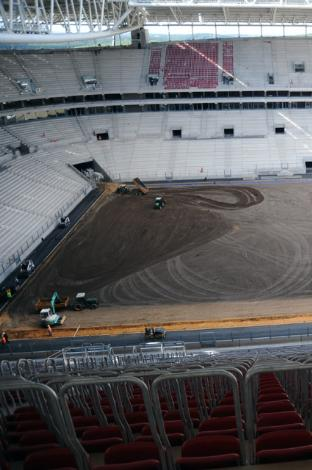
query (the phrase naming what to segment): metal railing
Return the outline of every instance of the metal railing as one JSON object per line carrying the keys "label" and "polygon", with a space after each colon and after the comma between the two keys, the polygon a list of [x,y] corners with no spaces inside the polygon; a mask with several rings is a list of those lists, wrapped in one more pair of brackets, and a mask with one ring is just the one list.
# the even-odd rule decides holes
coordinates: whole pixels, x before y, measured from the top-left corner
{"label": "metal railing", "polygon": [[306,428],[310,430],[312,427],[311,393],[312,375],[312,365],[289,360],[287,357],[283,358],[271,358],[271,360],[261,360],[255,363],[246,374],[244,384],[246,427],[246,434],[248,443],[249,453],[247,460],[250,465],[256,462],[255,440],[256,436],[256,430],[255,426],[256,418],[256,406],[259,374],[271,372],[276,374],[295,407],[304,419]]}
{"label": "metal railing", "polygon": [[43,384],[30,382],[22,378],[15,377],[6,379],[0,382],[0,403],[2,410],[9,414],[14,410],[14,406],[19,407],[22,403],[21,397],[36,408],[42,418],[46,423],[50,431],[52,431],[61,445],[67,447],[72,453],[76,461],[79,470],[90,470],[88,454],[83,449],[75,435],[68,433],[67,424],[62,413],[63,412],[60,399],[54,391],[49,387]]}

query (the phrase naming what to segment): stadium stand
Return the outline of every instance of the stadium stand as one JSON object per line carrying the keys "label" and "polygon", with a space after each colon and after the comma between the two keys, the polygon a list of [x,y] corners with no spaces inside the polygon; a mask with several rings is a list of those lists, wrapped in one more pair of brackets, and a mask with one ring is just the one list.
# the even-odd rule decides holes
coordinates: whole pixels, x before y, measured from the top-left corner
{"label": "stadium stand", "polygon": [[0,203],[2,211],[1,226],[0,255],[1,276],[7,275],[10,270],[15,267],[17,262],[29,254],[42,240],[49,233],[54,229],[60,216],[71,211],[92,189],[92,185],[77,173],[67,166],[65,162],[48,163],[44,153],[38,152],[34,154],[26,155],[6,163],[4,170],[0,172]]}
{"label": "stadium stand", "polygon": [[21,142],[19,138],[15,137],[15,134],[14,136],[11,129],[10,132],[7,128],[3,127],[0,126],[0,156],[10,152],[10,149],[18,148]]}
{"label": "stadium stand", "polygon": [[71,143],[83,141],[86,139],[76,118],[69,118],[65,120],[60,119],[50,120],[41,120],[28,122],[22,123],[24,124],[11,125],[7,128],[22,141],[31,145],[36,145],[42,147],[60,145],[65,146]]}
{"label": "stadium stand", "polygon": [[93,346],[64,350],[47,359],[2,360],[0,364],[1,426],[2,434],[0,456],[3,465],[15,465],[24,460],[24,469],[35,470],[44,467],[48,469],[145,470],[152,468],[156,470],[218,468],[248,464],[304,460],[312,458],[312,438],[309,431],[310,401],[309,379],[312,365],[305,363],[311,352],[310,346],[301,345],[299,355],[297,345],[275,347],[272,351],[265,349],[215,351],[211,356],[197,351],[175,351],[168,343],[167,352],[121,353],[99,344]]}
{"label": "stadium stand", "polygon": [[[91,181],[72,166],[80,163],[92,162],[115,182],[128,182],[139,175],[144,181],[201,180],[302,177],[312,172],[312,125],[310,119],[312,101],[311,39],[260,39],[178,41],[144,48],[144,28],[135,31],[131,21],[132,45],[139,47],[11,51],[0,51],[0,205],[3,213],[0,221],[0,282],[22,262],[58,224],[60,216],[67,214],[93,189]],[[250,339],[239,340],[240,349],[193,349],[181,342],[146,343],[135,346],[111,347],[109,344],[84,344],[82,347],[68,346],[55,353],[29,351],[24,356],[11,350],[11,344],[2,344],[0,361],[0,470],[206,470],[208,469],[276,463],[278,470],[284,462],[312,461],[311,406],[311,347],[309,333],[292,346],[240,347]],[[22,29],[17,34],[27,31],[32,39],[40,38],[45,19],[60,23],[61,16],[71,36],[74,24],[72,13],[62,13],[63,2],[51,2],[52,11],[45,13],[49,1],[28,9],[27,2],[9,2],[9,19],[5,21],[6,5],[1,9],[2,30],[18,26],[16,13],[24,9],[35,10],[33,25],[21,13]],[[101,13],[97,2],[89,2],[87,9],[80,3],[79,24],[90,12],[89,28],[97,35],[105,19],[110,34],[118,34],[118,26],[126,27],[135,2],[103,2]],[[232,5],[222,7],[224,21],[239,17]],[[178,8],[170,7],[175,21],[183,22],[183,1]],[[115,289],[121,303],[123,294],[119,286],[102,285],[99,300],[102,301],[104,289]],[[196,23],[206,23],[207,15],[195,12]],[[226,224],[242,231],[245,222],[235,225],[229,216]],[[299,245],[294,250],[303,252],[299,261],[309,270],[303,251]],[[158,22],[166,18],[166,10],[159,12]],[[252,14],[268,15],[269,7]],[[122,14],[114,25],[114,9]],[[292,0],[284,5],[291,16]],[[210,12],[216,19],[218,11],[215,5]],[[91,19],[91,10],[96,10],[96,22]],[[277,8],[271,20],[281,15]],[[274,206],[274,197],[264,203]],[[142,10],[141,21],[149,11]],[[295,270],[288,281],[294,282]],[[269,16],[261,16],[261,25]],[[252,11],[243,6],[246,15]],[[228,198],[220,194],[220,202]],[[74,2],[70,2],[75,17]],[[195,290],[195,282],[188,289]]]}
{"label": "stadium stand", "polygon": [[[230,89],[242,89],[255,88],[266,89],[269,85],[272,89],[309,88],[311,83],[310,60],[310,39],[282,39],[274,38],[269,40],[253,39],[214,42],[185,42],[174,45],[164,45],[140,50],[130,49],[122,49],[96,51],[92,50],[69,52],[62,51],[9,54],[4,52],[0,53],[1,73],[0,96],[3,101],[27,100],[35,97],[70,96],[93,92],[83,87],[82,76],[96,77],[96,90],[107,93],[138,93],[152,91],[146,76],[150,73],[158,74],[165,80],[159,82],[158,89],[164,84],[163,90],[196,88],[205,89],[228,89],[228,85],[221,80],[222,69],[235,71],[235,78]],[[32,80],[35,87],[32,92],[20,89],[16,80]],[[273,74],[274,84],[268,83],[268,74]],[[162,56],[164,60],[164,67],[160,66]],[[300,71],[296,65],[304,64]]]}
{"label": "stadium stand", "polygon": [[203,88],[215,88],[218,84],[218,70],[216,66],[218,59],[218,43],[194,43],[189,43],[174,45],[168,45],[166,49],[166,53],[164,73],[164,89],[170,89]]}
{"label": "stadium stand", "polygon": [[[53,156],[60,161],[62,153],[67,163],[78,163],[87,159],[95,159],[111,178],[118,180],[130,180],[138,174],[146,180],[199,179],[304,175],[310,163],[310,138],[312,131],[308,117],[311,94],[309,88],[311,81],[309,48],[310,40],[292,39],[247,39],[241,41],[185,42],[174,45],[165,45],[139,50],[132,49],[38,52],[11,54],[1,52],[0,59],[5,66],[0,71],[3,75],[0,85],[1,113],[10,124],[0,127],[0,155],[3,161],[19,154],[20,144],[45,150],[48,159]],[[166,77],[170,80],[185,80],[193,90],[186,98],[166,91]],[[146,78],[151,71],[161,77],[153,89],[158,92],[151,99],[147,93],[151,88]],[[18,88],[16,80],[32,80],[36,90],[28,93]],[[109,140],[96,142],[96,131],[107,131]],[[29,108],[17,103],[9,104],[15,100],[29,100]],[[296,72],[294,66],[304,64],[305,72]],[[232,90],[239,90],[239,95],[227,96]],[[176,60],[179,65],[178,76],[174,71]],[[212,90],[209,80],[213,82],[213,96],[208,95]],[[173,135],[176,130],[180,134],[178,139]],[[77,101],[80,109],[72,109]],[[88,78],[94,85],[87,86]],[[234,80],[227,80],[232,73]],[[268,83],[268,74],[273,83]],[[137,98],[131,93],[138,93]],[[92,101],[97,101],[95,108]]]}
{"label": "stadium stand", "polygon": [[[8,144],[16,147],[18,141],[35,145],[51,155],[68,163],[78,163],[87,159],[96,161],[112,179],[129,181],[139,174],[147,180],[222,178],[227,176],[253,178],[265,175],[281,176],[302,175],[306,173],[305,161],[310,161],[310,137],[312,133],[310,122],[307,118],[307,110],[296,109],[232,111],[222,112],[217,111],[193,111],[158,113],[131,113],[131,120],[127,113],[113,115],[107,114],[51,119],[45,119],[6,126],[2,132],[0,127],[0,137],[3,141],[2,154]],[[109,140],[97,141],[95,134],[97,130],[105,130],[109,136]],[[234,136],[230,139],[224,137],[224,128],[234,129]],[[172,129],[180,129],[182,136],[176,140],[172,135]],[[276,135],[276,127],[284,130],[281,135]],[[229,148],[231,149],[231,158],[227,157]]]}
{"label": "stadium stand", "polygon": [[222,44],[223,48],[223,69],[224,75],[227,79],[228,80],[233,78],[234,71],[234,67],[233,62],[234,64],[233,55],[233,43],[231,42],[225,42]]}
{"label": "stadium stand", "polygon": [[149,69],[149,74],[152,74],[159,75],[160,72],[161,56],[162,49],[158,47],[158,48],[153,47],[151,50],[150,56]]}

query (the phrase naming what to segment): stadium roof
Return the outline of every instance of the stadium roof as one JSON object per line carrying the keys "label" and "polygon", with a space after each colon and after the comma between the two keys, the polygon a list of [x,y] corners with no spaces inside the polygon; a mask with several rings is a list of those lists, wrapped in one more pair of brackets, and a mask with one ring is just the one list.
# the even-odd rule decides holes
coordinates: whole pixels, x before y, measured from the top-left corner
{"label": "stadium roof", "polygon": [[148,11],[148,23],[176,23],[181,24],[186,23],[190,23],[195,25],[217,23],[254,23],[265,24],[269,23],[288,24],[308,24],[312,22],[312,0],[201,0],[129,0],[129,5],[137,7],[143,7]]}
{"label": "stadium roof", "polygon": [[101,38],[133,30],[143,26],[145,18],[145,9],[141,7],[130,6],[127,0],[0,0],[0,42],[23,43],[44,42],[67,42]]}
{"label": "stadium roof", "polygon": [[139,28],[145,25],[169,24],[176,25],[190,24],[194,25],[242,23],[246,24],[312,24],[312,0],[0,0],[0,43],[44,43],[67,42],[104,38]]}

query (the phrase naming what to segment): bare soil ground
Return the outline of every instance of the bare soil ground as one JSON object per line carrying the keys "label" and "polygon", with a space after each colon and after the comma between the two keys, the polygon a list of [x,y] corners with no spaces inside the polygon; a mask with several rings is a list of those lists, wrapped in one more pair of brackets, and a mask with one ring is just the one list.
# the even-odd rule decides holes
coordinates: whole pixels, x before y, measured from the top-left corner
{"label": "bare soil ground", "polygon": [[[49,295],[56,289],[62,295],[73,295],[80,290],[99,297],[101,308],[95,311],[68,312],[66,323],[60,330],[74,329],[78,326],[85,330],[106,327],[115,331],[126,328],[141,328],[142,324],[161,323],[178,329],[214,326],[223,322],[224,326],[253,322],[256,318],[270,324],[274,318],[280,322],[311,318],[310,297],[312,290],[312,184],[267,183],[253,188],[245,186],[220,186],[210,185],[188,189],[151,190],[147,196],[119,195],[115,194],[97,204],[86,216],[49,262],[39,270],[11,305],[10,311],[1,317],[2,324],[9,328],[33,330],[38,324],[38,316],[33,314],[36,298]],[[153,210],[153,198],[160,193],[166,198],[167,207],[160,211]]]}

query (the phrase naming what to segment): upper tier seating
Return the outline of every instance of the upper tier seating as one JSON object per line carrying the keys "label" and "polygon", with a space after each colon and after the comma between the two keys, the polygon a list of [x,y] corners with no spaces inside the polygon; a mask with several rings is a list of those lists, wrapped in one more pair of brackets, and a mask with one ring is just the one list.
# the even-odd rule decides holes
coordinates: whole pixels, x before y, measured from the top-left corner
{"label": "upper tier seating", "polygon": [[162,49],[153,47],[151,50],[150,57],[149,70],[149,74],[158,75],[159,75],[160,71],[161,55],[161,53]]}
{"label": "upper tier seating", "polygon": [[167,46],[166,53],[164,75],[164,89],[204,88],[215,88],[218,84],[218,69],[216,65],[218,60],[218,43],[186,43]]}
{"label": "upper tier seating", "polygon": [[[157,91],[162,89],[186,89],[190,88],[228,90],[228,84],[220,79],[223,69],[236,76],[230,87],[245,91],[249,89],[287,89],[306,88],[311,89],[312,78],[311,57],[311,39],[283,38],[273,38],[268,41],[264,38],[226,41],[187,42],[165,45],[138,50],[129,48],[85,50],[70,52],[63,51],[27,53],[20,52],[16,55],[8,52],[0,52],[0,101],[5,102],[20,100],[32,100],[38,97],[72,96],[93,93],[94,89],[83,86],[82,76],[87,76],[96,78],[96,91],[107,93],[134,93],[151,92],[151,87],[145,77],[149,74],[154,74],[165,79],[158,82]],[[33,81],[35,85],[33,92],[22,91],[15,81],[24,79]],[[304,65],[304,72],[296,72],[293,66],[298,63]],[[268,83],[268,73],[274,77],[273,84]],[[162,70],[161,58],[164,58],[164,70]]]}
{"label": "upper tier seating", "polygon": [[234,62],[233,57],[233,43],[231,42],[224,42],[222,46],[223,50],[223,71],[233,75],[234,71],[234,67],[233,62]]}

